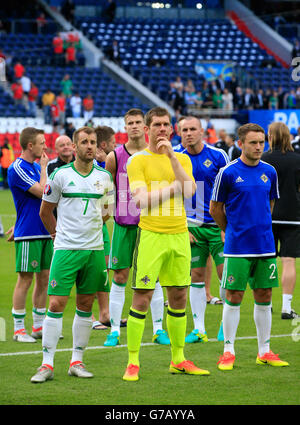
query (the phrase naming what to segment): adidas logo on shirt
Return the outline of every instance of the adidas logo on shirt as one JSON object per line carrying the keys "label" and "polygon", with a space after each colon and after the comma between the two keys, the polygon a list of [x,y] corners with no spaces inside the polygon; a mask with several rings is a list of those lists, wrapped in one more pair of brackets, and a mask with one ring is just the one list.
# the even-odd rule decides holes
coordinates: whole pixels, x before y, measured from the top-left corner
{"label": "adidas logo on shirt", "polygon": [[244,180],[239,176],[236,180],[235,182],[237,183],[244,182]]}
{"label": "adidas logo on shirt", "polygon": [[75,184],[72,180],[68,185],[69,186],[75,186]]}

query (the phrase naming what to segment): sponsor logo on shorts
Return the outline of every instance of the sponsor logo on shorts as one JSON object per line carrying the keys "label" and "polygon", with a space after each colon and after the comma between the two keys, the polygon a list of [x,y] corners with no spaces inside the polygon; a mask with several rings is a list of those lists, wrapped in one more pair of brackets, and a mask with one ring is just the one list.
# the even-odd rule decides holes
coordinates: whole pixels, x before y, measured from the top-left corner
{"label": "sponsor logo on shorts", "polygon": [[48,184],[46,184],[44,188],[44,194],[46,195],[50,195],[52,192],[51,186]]}
{"label": "sponsor logo on shorts", "polygon": [[118,258],[117,257],[113,257],[112,259],[112,263],[115,264],[119,263],[118,262]]}
{"label": "sponsor logo on shorts", "polygon": [[230,284],[234,283],[235,279],[233,275],[229,275],[231,276],[228,276],[227,280]]}
{"label": "sponsor logo on shorts", "polygon": [[212,162],[213,161],[211,161],[208,159],[202,163],[208,168],[211,166]]}
{"label": "sponsor logo on shorts", "polygon": [[34,268],[36,268],[38,265],[38,261],[34,260],[31,262],[31,266]]}
{"label": "sponsor logo on shorts", "polygon": [[265,184],[268,180],[268,177],[264,174],[260,177],[261,179]]}
{"label": "sponsor logo on shorts", "polygon": [[146,275],[146,276],[141,279],[141,280],[144,284],[146,287],[149,282],[150,282],[150,278]]}
{"label": "sponsor logo on shorts", "polygon": [[54,288],[58,285],[57,284],[56,280],[53,279],[50,283],[51,287]]}

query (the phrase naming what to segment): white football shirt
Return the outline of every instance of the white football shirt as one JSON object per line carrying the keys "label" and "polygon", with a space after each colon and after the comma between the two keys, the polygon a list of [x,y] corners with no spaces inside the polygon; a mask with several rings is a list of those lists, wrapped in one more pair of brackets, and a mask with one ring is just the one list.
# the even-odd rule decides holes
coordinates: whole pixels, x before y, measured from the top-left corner
{"label": "white football shirt", "polygon": [[57,217],[56,235],[53,248],[63,250],[99,250],[103,249],[102,214],[105,215],[104,208],[105,205],[110,205],[114,203],[114,187],[112,177],[109,172],[94,164],[90,173],[86,176],[82,175],[76,170],[73,162],[55,170],[49,177],[44,190],[43,199],[45,201],[58,204],[57,209]]}

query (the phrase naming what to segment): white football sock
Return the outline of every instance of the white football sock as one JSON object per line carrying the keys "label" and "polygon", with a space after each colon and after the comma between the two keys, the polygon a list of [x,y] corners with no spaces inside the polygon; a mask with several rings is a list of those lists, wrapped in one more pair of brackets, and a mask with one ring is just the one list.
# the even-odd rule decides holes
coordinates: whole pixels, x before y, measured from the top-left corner
{"label": "white football sock", "polygon": [[163,290],[159,282],[160,281],[157,281],[150,305],[151,309],[152,318],[153,326],[153,336],[158,330],[162,330],[163,319],[164,307],[164,299]]}
{"label": "white football sock", "polygon": [[25,309],[20,310],[16,310],[13,308],[12,307],[12,312],[14,323],[14,332],[16,332],[20,330],[25,328],[24,319],[25,319],[26,311]]}
{"label": "white football sock", "polygon": [[193,318],[194,324],[194,329],[198,329],[200,334],[205,334],[205,312],[207,303],[206,299],[205,282],[201,282],[199,283],[193,283],[190,287],[190,301]]}
{"label": "white football sock", "polygon": [[112,280],[109,303],[109,307],[111,326],[111,332],[117,331],[120,335],[120,323],[123,309],[125,300],[125,285],[121,286],[117,284]]}
{"label": "white football sock", "polygon": [[43,364],[47,364],[53,367],[55,353],[57,344],[62,331],[63,313],[54,313],[48,310],[47,314],[44,320],[43,325],[42,343],[43,351]]}
{"label": "white football sock", "polygon": [[77,309],[74,317],[72,329],[73,337],[73,347],[71,363],[76,362],[82,362],[83,358],[84,351],[88,344],[89,339],[92,328],[92,312],[84,312]]}
{"label": "white football sock", "polygon": [[38,329],[42,327],[43,326],[43,322],[45,318],[46,312],[46,308],[33,308],[32,312],[33,322],[33,328]]}
{"label": "white football sock", "polygon": [[222,299],[223,304],[225,303],[226,297],[226,289],[224,288],[220,285],[219,288],[219,294],[221,301]]}
{"label": "white football sock", "polygon": [[270,351],[270,339],[272,319],[271,309],[271,305],[261,305],[254,303],[254,319],[256,326],[257,331],[258,349],[259,355],[261,356]]}
{"label": "white football sock", "polygon": [[291,307],[291,303],[292,301],[293,295],[289,294],[283,294],[282,297],[282,312],[290,313],[292,309]]}
{"label": "white football sock", "polygon": [[223,322],[224,344],[224,352],[228,351],[235,356],[234,344],[237,330],[240,318],[240,305],[230,305],[225,302],[223,309]]}

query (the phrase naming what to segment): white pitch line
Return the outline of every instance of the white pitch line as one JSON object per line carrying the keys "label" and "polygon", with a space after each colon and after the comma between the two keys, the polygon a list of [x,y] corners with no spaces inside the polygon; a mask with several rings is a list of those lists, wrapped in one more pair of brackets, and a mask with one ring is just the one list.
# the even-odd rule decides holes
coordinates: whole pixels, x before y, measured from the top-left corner
{"label": "white pitch line", "polygon": [[[5,353],[0,353],[0,357],[18,356],[27,355],[32,355],[41,354],[44,352],[41,350],[37,351],[27,351],[23,352]],[[271,338],[278,338],[296,336],[300,336],[300,334],[283,334],[281,335],[272,335]],[[87,347],[86,350],[104,349],[105,351],[113,347],[95,346],[91,346],[93,347]],[[246,340],[257,339],[257,336],[248,336],[244,337],[237,337],[236,340]],[[56,353],[61,352],[67,352],[72,351],[72,348],[66,348],[64,349],[58,349],[57,348]],[[142,343],[141,346],[156,346],[159,344],[151,343]],[[217,338],[212,338],[207,340],[210,342],[221,342],[216,339]],[[124,348],[128,346],[126,345],[119,345],[115,347],[113,348]]]}

